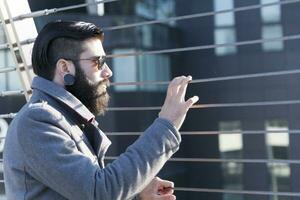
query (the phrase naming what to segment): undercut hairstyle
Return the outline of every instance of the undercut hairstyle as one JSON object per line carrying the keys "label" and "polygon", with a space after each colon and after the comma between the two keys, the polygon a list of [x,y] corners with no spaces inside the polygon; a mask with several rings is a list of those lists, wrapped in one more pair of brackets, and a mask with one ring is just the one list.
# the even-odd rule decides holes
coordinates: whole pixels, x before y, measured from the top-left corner
{"label": "undercut hairstyle", "polygon": [[104,34],[102,30],[94,24],[85,22],[67,21],[62,21],[61,20],[57,21],[51,22],[44,26],[38,35],[35,41],[32,52],[32,62],[33,70],[35,74],[44,78],[52,81],[54,77],[56,66],[57,61],[60,59],[79,59],[80,54],[83,52],[83,42],[88,39],[95,38],[100,39],[102,43],[104,39]]}

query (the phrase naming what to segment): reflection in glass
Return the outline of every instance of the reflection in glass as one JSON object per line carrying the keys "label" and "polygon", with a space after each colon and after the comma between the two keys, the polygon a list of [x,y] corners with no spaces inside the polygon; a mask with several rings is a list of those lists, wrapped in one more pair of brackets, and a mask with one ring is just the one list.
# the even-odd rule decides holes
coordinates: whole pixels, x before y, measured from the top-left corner
{"label": "reflection in glass", "polygon": [[136,3],[135,9],[136,15],[151,19],[154,19],[156,17],[155,2],[152,0],[149,0],[145,1],[140,1]]}
{"label": "reflection in glass", "polygon": [[[273,22],[280,22],[281,14],[281,12],[280,5],[275,5],[273,6],[268,6],[261,8],[261,12],[262,22],[266,23]],[[261,4],[265,4],[272,3],[280,2],[280,0],[261,0]]]}
{"label": "reflection in glass", "polygon": [[[169,81],[170,79],[170,60],[169,56],[165,55],[147,55],[143,56],[139,56],[139,77],[140,81]],[[161,91],[165,89],[165,86],[151,84],[153,85],[141,85],[140,88],[143,91]]]}
{"label": "reflection in glass", "polygon": [[[242,151],[243,147],[242,138],[241,134],[234,134],[241,131],[241,125],[240,121],[224,121],[219,123],[219,131],[224,131],[228,132],[232,131],[234,133],[219,134],[219,146],[220,154],[222,159],[237,159],[242,158]],[[224,184],[223,188],[226,189],[238,190],[242,190],[243,186],[242,182],[243,166],[241,163],[229,162],[228,163],[224,162],[223,164],[222,162],[223,184]],[[227,194],[223,194],[223,200],[241,200],[243,199],[241,195]]]}
{"label": "reflection in glass", "polygon": [[[113,77],[115,82],[131,82],[154,81],[170,81],[170,59],[168,55],[145,55],[137,57],[132,56],[115,58],[113,60],[113,69],[114,73]],[[151,85],[142,85],[116,86],[114,87],[116,91],[124,92],[131,91],[160,91],[165,90],[165,86],[161,85],[149,84]],[[134,49],[115,49],[112,54],[118,54],[134,52]]]}
{"label": "reflection in glass", "polygon": [[[276,25],[264,25],[262,28],[262,38],[265,39],[279,38],[284,36],[283,35],[282,26],[278,24],[274,24]],[[284,46],[284,44],[282,40],[277,40],[279,41],[274,41],[266,42],[262,43],[263,50],[267,52],[270,51],[279,51],[283,50]]]}
{"label": "reflection in glass", "polygon": [[[96,5],[91,5],[87,7],[89,14],[93,15],[97,15],[102,16],[104,15],[104,5],[103,3],[99,3]],[[94,3],[98,1],[96,0],[86,0],[88,4],[89,3]]]}
{"label": "reflection in glass", "polygon": [[152,35],[152,27],[150,26],[142,26],[141,31],[142,29],[142,43],[144,47],[151,47],[152,45],[152,40],[153,42]]}
{"label": "reflection in glass", "polygon": [[[215,29],[214,36],[215,40],[215,44],[223,44],[232,43],[236,42],[236,38],[235,29],[233,28],[227,27],[229,28],[221,28]],[[216,55],[220,56],[227,55],[235,54],[237,51],[237,47],[235,46],[224,46],[226,47],[221,47],[215,48],[215,51]]]}
{"label": "reflection in glass", "polygon": [[[265,122],[265,128],[267,132],[266,137],[266,144],[268,156],[269,159],[288,159],[287,150],[288,152],[289,140],[288,125],[287,121],[283,120],[270,120]],[[289,164],[283,163],[278,163],[274,164],[268,164],[271,182],[271,188],[274,192],[281,191],[289,191],[290,168]],[[273,198],[275,200],[281,199],[275,195]]]}
{"label": "reflection in glass", "polygon": [[[217,27],[224,26],[232,26],[235,24],[234,19],[234,13],[232,12],[228,12],[230,13],[226,13],[216,14],[214,20],[215,18],[215,26],[219,26]],[[220,11],[224,10],[233,9],[234,7],[234,5],[233,0],[214,0],[214,11]]]}
{"label": "reflection in glass", "polygon": [[156,2],[158,6],[157,7],[157,18],[164,18],[169,17],[173,15],[175,10],[175,4],[174,0],[157,0]]}
{"label": "reflection in glass", "polygon": [[[144,0],[142,1],[138,1],[135,6],[135,9],[136,15],[150,19],[161,19],[170,17],[174,16],[175,12],[175,0]],[[170,25],[174,25],[177,23],[174,21],[173,21],[162,22]]]}
{"label": "reflection in glass", "polygon": [[[115,58],[112,60],[113,66],[113,70],[114,74],[113,77],[115,82],[134,82],[138,81],[137,78],[137,69],[136,58],[133,56],[129,56],[127,57],[119,57]],[[127,85],[125,86],[116,86],[113,88],[117,91],[136,91],[138,86],[134,85]],[[113,54],[118,54],[134,52],[134,50],[132,49],[115,49],[114,51],[113,49]]]}

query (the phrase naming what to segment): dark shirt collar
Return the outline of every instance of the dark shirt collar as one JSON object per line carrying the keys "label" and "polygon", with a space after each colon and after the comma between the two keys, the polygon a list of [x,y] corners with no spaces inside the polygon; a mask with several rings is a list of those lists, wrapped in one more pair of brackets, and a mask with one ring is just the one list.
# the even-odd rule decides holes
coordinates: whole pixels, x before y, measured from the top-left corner
{"label": "dark shirt collar", "polygon": [[66,90],[61,86],[53,82],[38,76],[35,76],[33,80],[32,85],[32,89],[37,89],[49,95],[55,99],[63,103],[72,109],[88,122],[96,123],[97,126],[97,122],[95,120],[95,116],[73,95]]}

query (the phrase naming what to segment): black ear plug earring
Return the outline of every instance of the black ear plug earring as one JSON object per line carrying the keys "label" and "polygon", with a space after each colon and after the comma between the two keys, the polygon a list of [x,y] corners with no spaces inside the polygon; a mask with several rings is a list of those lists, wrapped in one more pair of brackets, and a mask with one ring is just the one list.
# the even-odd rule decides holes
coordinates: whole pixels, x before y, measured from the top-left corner
{"label": "black ear plug earring", "polygon": [[65,74],[63,78],[64,78],[64,83],[65,85],[69,86],[73,85],[75,81],[75,77],[72,75],[68,73],[66,74]]}

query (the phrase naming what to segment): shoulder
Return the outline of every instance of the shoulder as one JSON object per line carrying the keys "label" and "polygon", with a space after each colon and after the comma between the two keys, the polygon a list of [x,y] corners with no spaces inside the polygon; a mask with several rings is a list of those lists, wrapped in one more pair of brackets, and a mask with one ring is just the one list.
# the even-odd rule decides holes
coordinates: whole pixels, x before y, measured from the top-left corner
{"label": "shoulder", "polygon": [[71,127],[69,123],[63,115],[63,114],[56,109],[45,101],[38,101],[40,102],[29,103],[25,109],[17,116],[17,123],[14,124],[14,130],[16,131],[19,142],[26,145],[32,145],[33,141],[32,139],[37,142],[48,141],[56,135],[60,135],[60,136],[64,135],[68,137],[70,136]]}
{"label": "shoulder", "polygon": [[20,115],[20,117],[23,117],[23,119],[30,118],[39,120],[46,119],[50,119],[48,120],[54,119],[52,120],[60,119],[63,117],[61,113],[46,101],[42,100],[37,100],[39,101],[29,103],[27,107]]}
{"label": "shoulder", "polygon": [[39,101],[31,102],[17,115],[17,125],[18,129],[31,129],[35,127],[43,124],[45,126],[55,126],[66,131],[70,130],[69,129],[69,123],[66,119],[64,115],[57,109],[46,101],[42,100]]}

